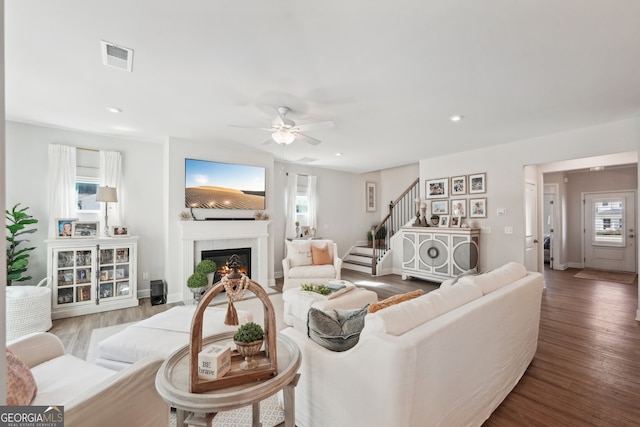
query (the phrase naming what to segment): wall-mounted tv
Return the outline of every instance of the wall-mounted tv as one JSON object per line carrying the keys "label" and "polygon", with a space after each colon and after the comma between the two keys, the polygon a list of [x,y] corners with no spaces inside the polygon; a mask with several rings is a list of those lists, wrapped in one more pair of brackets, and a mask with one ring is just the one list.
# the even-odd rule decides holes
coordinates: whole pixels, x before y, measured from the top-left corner
{"label": "wall-mounted tv", "polygon": [[191,159],[185,159],[185,206],[189,208],[261,210],[265,209],[265,181],[266,171],[265,167]]}

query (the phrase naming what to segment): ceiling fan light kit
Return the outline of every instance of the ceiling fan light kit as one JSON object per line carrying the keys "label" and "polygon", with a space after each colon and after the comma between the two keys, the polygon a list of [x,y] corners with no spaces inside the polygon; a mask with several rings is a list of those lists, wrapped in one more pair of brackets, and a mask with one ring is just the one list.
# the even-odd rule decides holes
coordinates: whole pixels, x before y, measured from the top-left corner
{"label": "ceiling fan light kit", "polygon": [[318,145],[321,141],[302,133],[308,130],[333,128],[336,125],[331,121],[327,121],[298,125],[292,120],[285,116],[292,110],[285,106],[274,107],[278,115],[273,120],[271,128],[245,126],[237,125],[229,125],[236,127],[245,127],[270,131],[271,133],[271,138],[263,142],[263,144],[270,144],[272,140],[281,145],[288,145],[297,140],[305,142],[312,145]]}
{"label": "ceiling fan light kit", "polygon": [[272,133],[272,137],[275,142],[282,145],[287,145],[292,143],[295,139],[295,135],[287,130],[288,129],[278,129],[278,130]]}

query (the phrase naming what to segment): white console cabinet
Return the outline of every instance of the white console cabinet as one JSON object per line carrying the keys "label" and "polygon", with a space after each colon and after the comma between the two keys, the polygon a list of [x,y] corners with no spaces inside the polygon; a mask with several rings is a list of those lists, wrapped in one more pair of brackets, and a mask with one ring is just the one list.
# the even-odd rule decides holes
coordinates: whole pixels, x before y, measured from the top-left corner
{"label": "white console cabinet", "polygon": [[52,278],[52,318],[56,319],[137,306],[137,237],[119,237],[121,238],[61,239],[47,240],[47,275]]}
{"label": "white console cabinet", "polygon": [[454,277],[464,272],[478,267],[479,261],[479,239],[480,229],[458,228],[421,227],[404,227],[402,231],[402,278],[415,277],[437,282],[441,282],[449,278]]}

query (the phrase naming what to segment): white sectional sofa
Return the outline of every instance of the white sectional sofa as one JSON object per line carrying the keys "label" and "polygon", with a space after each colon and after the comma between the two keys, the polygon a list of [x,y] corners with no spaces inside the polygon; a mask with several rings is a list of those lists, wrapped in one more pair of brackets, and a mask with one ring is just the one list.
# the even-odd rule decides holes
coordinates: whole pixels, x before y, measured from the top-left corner
{"label": "white sectional sofa", "polygon": [[322,347],[294,328],[285,329],[282,333],[292,338],[300,348],[303,357],[300,380],[296,389],[296,423],[297,427],[320,426],[378,426],[382,427],[479,426],[486,420],[515,386],[533,359],[537,346],[543,278],[540,273],[526,272],[523,265],[510,263],[488,274],[464,277],[455,284],[367,315],[359,341],[353,348],[343,352],[333,352]]}

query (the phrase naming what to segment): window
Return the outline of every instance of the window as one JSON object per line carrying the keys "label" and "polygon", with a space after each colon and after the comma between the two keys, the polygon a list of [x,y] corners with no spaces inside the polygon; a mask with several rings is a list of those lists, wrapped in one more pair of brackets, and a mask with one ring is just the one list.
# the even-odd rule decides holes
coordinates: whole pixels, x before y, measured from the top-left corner
{"label": "window", "polygon": [[309,203],[308,194],[308,176],[298,176],[298,183],[296,195],[296,220],[303,226],[309,225],[308,208],[309,210],[308,201]]}
{"label": "window", "polygon": [[100,203],[96,201],[96,194],[99,184],[96,178],[85,177],[76,177],[76,204],[78,212],[100,212]]}
{"label": "window", "polygon": [[595,244],[614,246],[624,246],[624,236],[622,232],[623,220],[622,222],[624,207],[623,200],[618,199],[614,200],[599,201],[594,203],[594,240]]}

